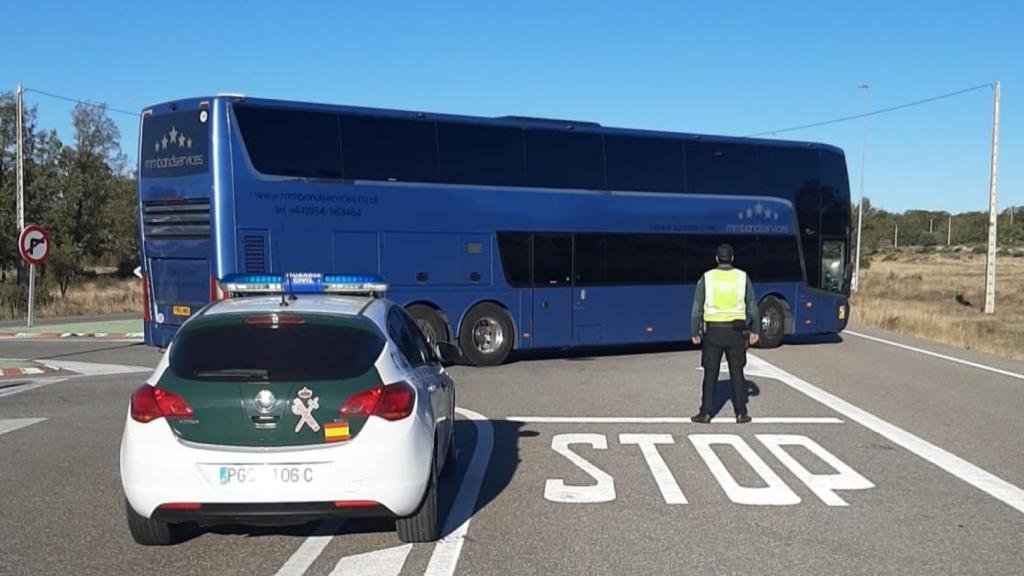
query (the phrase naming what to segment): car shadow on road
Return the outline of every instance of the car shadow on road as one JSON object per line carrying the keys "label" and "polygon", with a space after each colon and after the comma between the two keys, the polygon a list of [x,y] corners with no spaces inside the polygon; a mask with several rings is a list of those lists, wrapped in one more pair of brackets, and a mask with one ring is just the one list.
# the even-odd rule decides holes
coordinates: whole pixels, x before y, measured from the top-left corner
{"label": "car shadow on road", "polygon": [[[455,425],[456,447],[456,457],[454,469],[440,478],[438,495],[441,514],[442,538],[458,527],[469,517],[461,511],[474,515],[501,494],[510,482],[520,461],[519,452],[519,438],[539,436],[536,431],[521,431],[523,423],[504,420],[477,420],[457,419]],[[293,525],[253,525],[225,524],[206,526],[187,525],[182,527],[182,539],[190,540],[208,533],[249,537],[278,536],[307,537],[323,533],[317,531],[322,521]],[[481,486],[474,505],[458,505],[458,498],[467,498],[472,490],[463,488],[478,442],[478,424],[490,426],[493,439],[492,451],[488,458]],[[391,518],[347,518],[331,535],[342,535],[377,533],[389,533],[395,531],[395,520]]]}

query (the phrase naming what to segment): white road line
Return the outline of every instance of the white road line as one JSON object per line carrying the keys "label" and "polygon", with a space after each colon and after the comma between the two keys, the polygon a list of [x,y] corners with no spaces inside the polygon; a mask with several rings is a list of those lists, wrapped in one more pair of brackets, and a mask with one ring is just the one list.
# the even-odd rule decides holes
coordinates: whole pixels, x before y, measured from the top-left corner
{"label": "white road line", "polygon": [[938,358],[959,364],[995,373],[1017,379],[1024,380],[1024,374],[1014,372],[942,354],[916,347],[849,330],[845,330],[843,333],[884,344],[929,356]]}
{"label": "white road line", "polygon": [[[450,576],[454,573],[475,508],[480,489],[484,480],[493,448],[493,427],[482,414],[463,408],[456,408],[457,412],[474,422],[477,432],[476,445],[469,465],[461,483],[453,505],[447,517],[444,531],[447,535],[436,544],[424,576]],[[461,524],[453,529],[452,524],[461,520]]]}
{"label": "white road line", "polygon": [[334,534],[343,524],[343,520],[328,520],[319,524],[312,535],[308,537],[276,573],[277,576],[302,576],[315,561],[334,536]]}
{"label": "white road line", "polygon": [[145,372],[151,373],[154,369],[149,367],[126,365],[97,363],[89,362],[46,360],[46,363],[54,367],[73,372],[86,376],[105,375]]}
{"label": "white road line", "polygon": [[66,377],[60,377],[58,378],[33,378],[30,383],[8,387],[9,388],[0,389],[0,398],[11,396],[67,380],[70,378]]}
{"label": "white road line", "polygon": [[45,421],[47,418],[18,418],[14,419],[0,419],[0,435],[1,435]]}
{"label": "white road line", "polygon": [[398,576],[403,568],[406,559],[412,548],[412,543],[356,555],[343,557],[337,564],[329,576]]}
{"label": "white road line", "polygon": [[894,443],[912,452],[942,469],[1020,511],[1024,513],[1024,490],[939,447],[932,444],[900,428],[753,355],[749,355],[748,361],[773,378],[842,414],[851,420],[865,426]]}
{"label": "white road line", "polygon": [[[527,423],[565,424],[695,424],[687,417],[561,417],[539,416],[509,416],[505,420]],[[753,417],[752,424],[841,424],[845,421],[835,417]],[[722,417],[711,421],[716,424],[735,424],[734,417]]]}

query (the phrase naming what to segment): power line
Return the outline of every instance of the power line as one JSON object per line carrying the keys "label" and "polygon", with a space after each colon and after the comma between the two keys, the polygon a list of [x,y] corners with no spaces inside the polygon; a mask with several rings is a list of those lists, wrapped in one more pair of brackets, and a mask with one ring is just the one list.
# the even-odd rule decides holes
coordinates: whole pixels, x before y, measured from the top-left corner
{"label": "power line", "polygon": [[985,83],[968,88],[886,108],[864,113],[839,118],[781,129],[756,133],[748,135],[747,137],[753,137],[771,135],[829,125],[881,114],[912,107],[956,96],[984,88],[993,88],[995,83]]}
{"label": "power line", "polygon": [[67,96],[52,93],[32,88],[25,87],[24,91],[38,94],[52,98],[86,106],[97,108],[101,108],[105,110],[135,117],[140,117],[139,113],[121,109],[110,107],[104,104],[98,104]]}

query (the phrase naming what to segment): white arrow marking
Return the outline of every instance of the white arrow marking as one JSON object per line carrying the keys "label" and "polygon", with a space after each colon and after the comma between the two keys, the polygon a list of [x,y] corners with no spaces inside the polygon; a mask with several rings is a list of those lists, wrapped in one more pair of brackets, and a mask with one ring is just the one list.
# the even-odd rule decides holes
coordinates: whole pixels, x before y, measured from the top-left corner
{"label": "white arrow marking", "polygon": [[306,539],[281,568],[277,571],[276,576],[302,576],[315,561],[329,543],[343,522],[339,520],[328,520],[319,524],[314,531],[313,535]]}
{"label": "white arrow marking", "polygon": [[15,419],[0,419],[0,435],[33,425],[46,420],[46,418],[19,418]]}
{"label": "white arrow marking", "polygon": [[139,366],[70,361],[55,361],[47,360],[46,363],[54,367],[74,372],[87,376],[91,376],[146,372],[153,372],[152,368]]}
{"label": "white arrow marking", "polygon": [[58,378],[33,378],[30,383],[22,385],[16,385],[0,390],[0,398],[6,397],[25,392],[63,381],[69,379],[66,377],[62,377]]}
{"label": "white arrow marking", "polygon": [[[493,431],[492,426],[483,415],[467,409],[457,408],[457,412],[475,422],[477,433],[476,445],[470,463],[461,483],[455,500],[447,518],[444,531],[447,535],[437,543],[426,570],[425,576],[450,576],[454,573],[471,519],[474,513],[478,495],[486,473],[493,446]],[[451,530],[451,524],[460,521],[459,526]]]}
{"label": "white arrow marking", "polygon": [[332,576],[397,576],[401,571],[408,555],[412,548],[412,543],[385,549],[342,558],[330,574]]}

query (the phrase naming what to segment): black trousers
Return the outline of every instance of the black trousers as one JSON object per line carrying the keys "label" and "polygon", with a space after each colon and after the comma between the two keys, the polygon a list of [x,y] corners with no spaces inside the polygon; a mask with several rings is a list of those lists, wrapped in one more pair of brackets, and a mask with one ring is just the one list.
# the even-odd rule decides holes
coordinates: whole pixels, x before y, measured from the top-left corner
{"label": "black trousers", "polygon": [[704,370],[701,407],[699,411],[703,414],[712,414],[714,393],[719,376],[722,354],[726,356],[730,374],[734,412],[738,415],[747,414],[747,388],[743,371],[746,361],[746,337],[742,329],[738,329],[731,324],[718,325],[709,323],[703,336],[701,364]]}

